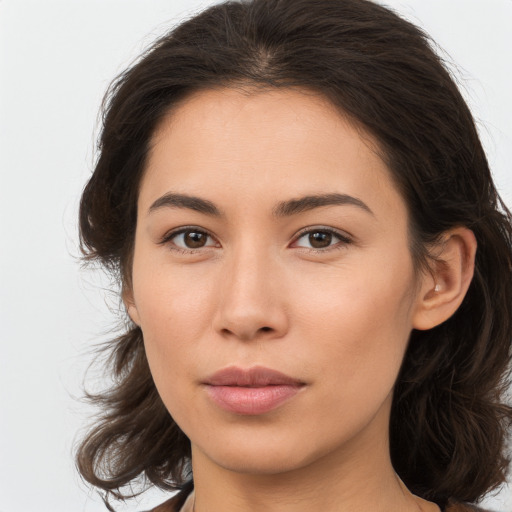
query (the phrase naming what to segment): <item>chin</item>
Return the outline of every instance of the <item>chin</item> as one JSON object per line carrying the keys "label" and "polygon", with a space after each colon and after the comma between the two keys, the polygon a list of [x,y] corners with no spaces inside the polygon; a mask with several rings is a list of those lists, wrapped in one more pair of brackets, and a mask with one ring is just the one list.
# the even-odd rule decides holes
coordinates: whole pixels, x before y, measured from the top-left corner
{"label": "chin", "polygon": [[222,453],[220,457],[214,460],[219,466],[227,470],[238,473],[264,476],[292,472],[308,465],[308,458],[302,458],[292,451],[288,453],[280,453],[272,449],[263,451],[261,450],[244,450],[237,453]]}
{"label": "chin", "polygon": [[239,432],[220,438],[209,438],[208,442],[199,447],[200,451],[216,465],[230,471],[242,474],[260,475],[262,476],[280,474],[295,471],[308,466],[332,452],[333,448],[329,443],[315,445],[314,441],[303,436],[296,436],[290,435],[291,431],[287,430],[286,435],[281,435],[277,432],[267,432],[263,435],[257,435],[254,431],[250,433]]}

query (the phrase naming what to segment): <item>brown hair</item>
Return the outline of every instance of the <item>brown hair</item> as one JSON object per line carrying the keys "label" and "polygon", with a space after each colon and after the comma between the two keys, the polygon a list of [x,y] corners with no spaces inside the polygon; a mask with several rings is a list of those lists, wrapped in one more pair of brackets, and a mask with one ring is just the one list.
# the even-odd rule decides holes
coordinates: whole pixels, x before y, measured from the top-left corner
{"label": "brown hair", "polygon": [[[508,462],[505,449],[512,411],[503,399],[507,384],[512,332],[512,219],[495,188],[471,113],[428,38],[421,30],[384,7],[367,0],[255,0],[227,2],[210,8],[172,30],[113,83],[107,97],[96,168],[83,193],[80,212],[81,246],[88,260],[98,260],[129,288],[138,190],[151,136],[160,120],[183,98],[195,91],[220,86],[302,87],[317,91],[330,100],[335,108],[352,118],[379,142],[383,155],[409,208],[412,252],[418,266],[429,262],[427,249],[444,231],[460,225],[472,229],[478,242],[475,276],[462,306],[451,319],[429,331],[413,331],[395,389],[390,428],[391,454],[395,469],[412,492],[443,505],[448,498],[472,502],[504,482]],[[165,489],[180,489],[189,478],[190,444],[160,401],[149,370],[140,329],[131,323],[127,331],[109,345],[113,388],[89,397],[102,408],[103,414],[77,450],[77,465],[84,479],[117,499],[132,495],[123,487],[139,478]]]}

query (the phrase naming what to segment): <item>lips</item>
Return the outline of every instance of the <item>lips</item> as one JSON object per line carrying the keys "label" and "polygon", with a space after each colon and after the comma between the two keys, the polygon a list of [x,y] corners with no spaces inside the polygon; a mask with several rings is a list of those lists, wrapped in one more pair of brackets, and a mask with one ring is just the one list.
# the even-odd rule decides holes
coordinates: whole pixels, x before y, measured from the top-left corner
{"label": "lips", "polygon": [[243,369],[235,367],[228,367],[214,374],[204,382],[207,394],[212,401],[222,409],[236,414],[247,415],[258,415],[272,411],[291,399],[300,391],[304,383],[275,370],[262,367],[255,367],[248,369]]}

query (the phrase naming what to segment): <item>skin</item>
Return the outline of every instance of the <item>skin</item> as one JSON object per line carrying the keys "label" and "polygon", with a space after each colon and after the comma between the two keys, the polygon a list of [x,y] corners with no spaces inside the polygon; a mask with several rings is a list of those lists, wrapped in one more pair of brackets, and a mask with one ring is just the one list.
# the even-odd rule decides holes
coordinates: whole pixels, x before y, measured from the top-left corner
{"label": "skin", "polygon": [[[299,90],[247,91],[221,89],[197,92],[163,120],[156,131],[140,190],[131,288],[124,297],[131,319],[142,328],[148,360],[158,391],[174,419],[191,440],[197,512],[266,511],[293,512],[328,511],[438,511],[437,506],[413,496],[396,476],[389,457],[388,428],[393,387],[413,328],[427,329],[447,319],[458,308],[471,279],[476,244],[471,232],[463,228],[447,233],[438,253],[444,261],[428,273],[416,273],[409,248],[407,209],[372,141],[319,96]],[[284,373],[304,383],[299,393],[274,411],[248,417],[223,410],[210,400],[203,383],[214,372],[232,365],[242,368],[264,366]],[[273,214],[277,204],[308,195],[345,194],[357,200],[344,204],[330,204],[280,217]],[[222,215],[216,216],[160,200],[168,193],[196,196],[213,203]],[[172,233],[184,227],[204,233],[190,249],[191,237]],[[313,247],[310,232],[323,239],[324,247]]]}

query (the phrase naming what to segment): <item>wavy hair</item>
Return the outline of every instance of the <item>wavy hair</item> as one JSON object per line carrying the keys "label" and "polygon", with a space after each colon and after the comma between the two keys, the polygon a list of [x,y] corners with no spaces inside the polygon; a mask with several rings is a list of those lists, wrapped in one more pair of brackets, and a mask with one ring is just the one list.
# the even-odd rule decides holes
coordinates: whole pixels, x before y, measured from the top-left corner
{"label": "wavy hair", "polygon": [[[461,307],[448,321],[429,331],[413,331],[395,389],[390,424],[391,458],[396,471],[413,493],[442,505],[449,499],[474,502],[504,482],[508,464],[506,446],[512,411],[504,398],[508,386],[512,324],[512,217],[496,191],[472,115],[428,35],[390,10],[368,0],[241,0],[218,4],[183,22],[158,41],[131,67],[113,82],[105,99],[97,165],[83,192],[80,209],[81,246],[86,260],[98,261],[113,274],[125,289],[130,289],[138,188],[145,165],[149,142],[160,120],[194,91],[217,87],[305,88],[320,93],[379,142],[383,158],[407,204],[410,218],[411,251],[418,267],[429,264],[428,248],[448,229],[464,225],[473,231],[478,243],[475,276]],[[105,492],[105,498],[125,499],[138,493],[126,490],[131,482],[142,480],[166,490],[181,489],[190,478],[190,443],[165,408],[154,385],[144,351],[141,329],[129,323],[126,332],[108,344],[109,359],[106,372],[114,378],[112,388],[88,396],[103,412],[76,451],[77,466],[84,479]]]}

